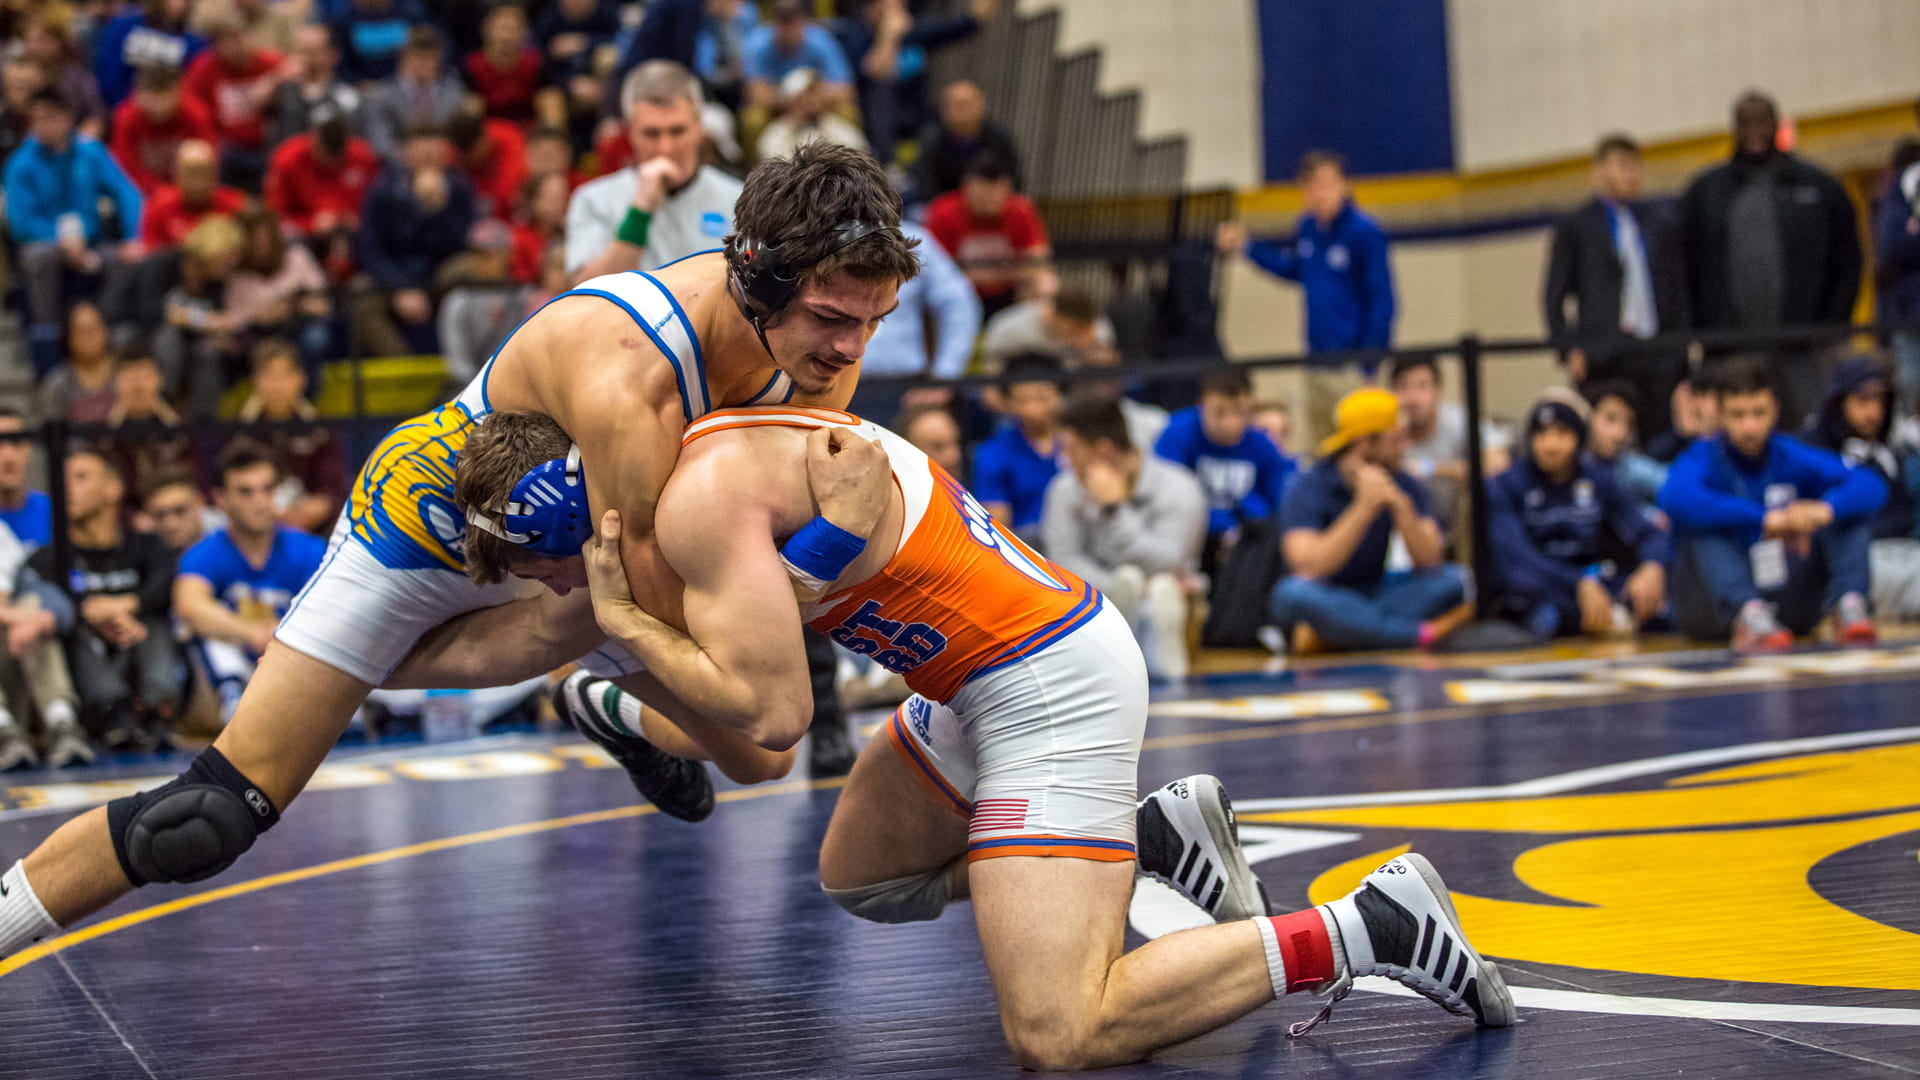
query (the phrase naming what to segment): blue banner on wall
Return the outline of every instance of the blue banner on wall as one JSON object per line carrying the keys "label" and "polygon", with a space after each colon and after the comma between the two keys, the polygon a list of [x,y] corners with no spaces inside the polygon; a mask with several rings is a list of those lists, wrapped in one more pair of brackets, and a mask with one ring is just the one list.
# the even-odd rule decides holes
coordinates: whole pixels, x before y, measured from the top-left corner
{"label": "blue banner on wall", "polygon": [[1444,0],[1258,0],[1262,44],[1265,175],[1270,182],[1292,181],[1300,154],[1310,149],[1332,149],[1344,155],[1355,175],[1453,169],[1449,71]]}

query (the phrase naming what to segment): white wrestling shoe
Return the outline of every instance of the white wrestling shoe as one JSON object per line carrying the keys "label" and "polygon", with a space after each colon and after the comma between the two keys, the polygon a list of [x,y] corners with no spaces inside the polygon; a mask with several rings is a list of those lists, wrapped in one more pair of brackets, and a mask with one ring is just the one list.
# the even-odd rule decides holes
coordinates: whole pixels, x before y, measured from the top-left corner
{"label": "white wrestling shoe", "polygon": [[1329,1017],[1333,1004],[1347,996],[1355,977],[1383,976],[1407,986],[1455,1014],[1473,1018],[1482,1026],[1498,1027],[1512,1025],[1515,1015],[1512,998],[1497,967],[1474,951],[1462,931],[1443,880],[1425,857],[1411,853],[1394,858],[1368,875],[1354,892],[1320,908],[1338,929],[1334,952],[1340,960],[1338,975],[1314,993],[1330,997],[1317,1016],[1289,1027],[1289,1037],[1298,1037]]}
{"label": "white wrestling shoe", "polygon": [[1136,830],[1140,872],[1166,884],[1209,913],[1218,924],[1272,914],[1265,888],[1251,869],[1241,849],[1233,812],[1217,777],[1199,774],[1176,780],[1150,793],[1136,808]]}

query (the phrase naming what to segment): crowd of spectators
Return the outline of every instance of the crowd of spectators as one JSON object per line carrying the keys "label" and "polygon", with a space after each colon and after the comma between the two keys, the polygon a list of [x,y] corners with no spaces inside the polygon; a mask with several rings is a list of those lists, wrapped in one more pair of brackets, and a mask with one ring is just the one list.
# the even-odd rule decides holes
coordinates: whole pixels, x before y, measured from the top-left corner
{"label": "crowd of spectators", "polygon": [[[519,321],[549,298],[596,274],[657,267],[718,244],[747,167],[815,139],[866,149],[890,168],[909,208],[924,267],[870,345],[865,375],[913,380],[879,415],[972,489],[981,513],[1104,592],[1135,628],[1156,677],[1187,675],[1193,639],[1296,650],[1437,647],[1477,614],[1505,620],[1523,640],[1665,628],[1768,650],[1830,615],[1840,641],[1872,640],[1872,614],[1920,616],[1919,333],[1894,336],[1892,365],[1866,353],[1830,365],[1821,349],[1704,358],[1638,345],[1668,331],[1845,322],[1863,269],[1851,202],[1837,180],[1779,146],[1777,109],[1760,94],[1735,103],[1735,155],[1698,176],[1675,204],[1643,200],[1638,146],[1610,135],[1593,155],[1594,200],[1555,225],[1542,302],[1572,387],[1545,391],[1515,430],[1483,430],[1485,491],[1471,491],[1466,417],[1432,358],[1393,355],[1394,290],[1387,230],[1358,207],[1340,155],[1316,150],[1298,170],[1306,208],[1291,239],[1256,241],[1228,225],[1215,246],[1302,287],[1310,368],[1298,403],[1261,400],[1243,370],[1218,371],[1171,413],[1139,391],[1134,314],[1059,276],[1040,208],[1022,193],[1022,152],[977,84],[928,85],[928,54],[998,16],[995,0],[937,19],[907,0],[842,0],[833,19],[801,0],[532,0],[471,5],[449,0],[19,0],[0,30],[0,145],[16,306],[38,383],[33,416],[0,411],[0,684],[0,769],[164,744],[189,713],[220,723],[287,605],[317,564],[348,492],[349,458],[308,397],[341,355],[442,357],[449,383],[466,381]],[[1872,222],[1883,314],[1920,316],[1920,149],[1906,147]],[[67,521],[31,487],[34,423],[54,418],[79,426],[63,473]],[[1490,580],[1468,580],[1467,507],[1479,496],[1499,551]],[[53,564],[56,528],[73,554],[64,580]]]}

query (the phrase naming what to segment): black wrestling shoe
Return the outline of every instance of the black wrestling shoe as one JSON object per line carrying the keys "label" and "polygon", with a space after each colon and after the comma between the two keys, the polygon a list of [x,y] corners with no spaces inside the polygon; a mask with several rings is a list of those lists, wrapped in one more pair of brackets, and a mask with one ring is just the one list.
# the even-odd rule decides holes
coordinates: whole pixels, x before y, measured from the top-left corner
{"label": "black wrestling shoe", "polygon": [[836,715],[832,722],[816,722],[810,726],[809,765],[811,779],[817,780],[848,775],[858,757],[847,733],[844,717]]}
{"label": "black wrestling shoe", "polygon": [[689,822],[701,821],[712,813],[715,803],[714,789],[705,764],[668,754],[637,733],[628,729],[619,719],[619,701],[623,692],[610,681],[596,678],[581,670],[569,675],[554,691],[553,702],[556,713],[581,733],[600,746],[625,768],[637,791],[667,815]]}

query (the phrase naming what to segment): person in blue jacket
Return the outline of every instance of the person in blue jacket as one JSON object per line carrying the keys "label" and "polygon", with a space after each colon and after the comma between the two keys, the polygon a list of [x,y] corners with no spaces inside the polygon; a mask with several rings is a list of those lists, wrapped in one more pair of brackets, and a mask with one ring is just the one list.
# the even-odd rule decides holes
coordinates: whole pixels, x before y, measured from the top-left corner
{"label": "person in blue jacket", "polygon": [[7,161],[3,179],[8,227],[17,246],[26,302],[30,352],[37,374],[57,366],[61,333],[75,289],[98,279],[103,294],[113,295],[127,268],[118,260],[99,208],[103,199],[113,204],[121,237],[138,236],[143,208],[141,194],[102,142],[75,131],[73,106],[59,92],[48,89],[36,93],[29,104],[30,135]]}
{"label": "person in blue jacket", "polygon": [[1296,462],[1284,455],[1265,432],[1251,425],[1255,404],[1252,383],[1243,369],[1228,368],[1210,374],[1201,381],[1198,404],[1173,414],[1154,448],[1157,456],[1184,466],[1196,475],[1208,498],[1209,514],[1206,552],[1202,560],[1202,571],[1211,573],[1214,560],[1238,539],[1242,526],[1271,519],[1278,511],[1287,480],[1296,472]]}
{"label": "person in blue jacket", "polygon": [[1658,501],[1675,526],[1674,603],[1676,624],[1683,633],[1702,640],[1730,640],[1738,652],[1780,651],[1790,647],[1793,635],[1808,633],[1828,611],[1835,617],[1837,639],[1848,644],[1871,644],[1876,636],[1867,601],[1870,590],[1869,547],[1873,517],[1887,499],[1886,485],[1876,470],[1850,467],[1840,456],[1773,431],[1780,409],[1763,358],[1744,356],[1726,359],[1716,379],[1722,432],[1693,442],[1674,462]]}
{"label": "person in blue jacket", "polygon": [[112,18],[101,29],[95,43],[94,71],[102,101],[110,109],[120,104],[132,91],[138,69],[158,67],[184,72],[190,63],[209,43],[188,28],[191,0],[145,0],[137,7]]}
{"label": "person in blue jacket", "polygon": [[1645,517],[1638,501],[1615,480],[1612,469],[1581,453],[1588,426],[1582,398],[1565,390],[1545,393],[1529,411],[1521,453],[1512,468],[1487,481],[1488,531],[1494,557],[1486,587],[1489,611],[1525,624],[1540,640],[1571,633],[1603,633],[1630,625],[1636,629],[1661,613],[1666,606],[1665,537]]}
{"label": "person in blue jacket", "polygon": [[331,25],[340,53],[339,76],[344,81],[357,83],[392,79],[412,27],[427,23],[426,13],[417,0],[350,0],[350,5],[333,19]]}
{"label": "person in blue jacket", "polygon": [[[1293,239],[1282,243],[1248,242],[1245,228],[1235,222],[1222,227],[1216,240],[1224,255],[1243,253],[1261,269],[1301,286],[1305,301],[1307,350],[1310,354],[1389,349],[1396,303],[1385,230],[1354,204],[1343,157],[1328,151],[1311,151],[1303,156],[1298,173],[1306,208]],[[1352,372],[1332,366],[1308,369],[1306,416],[1316,438],[1326,432],[1320,425],[1331,416],[1338,399],[1359,382]],[[1370,375],[1378,359],[1362,362],[1363,373]]]}

